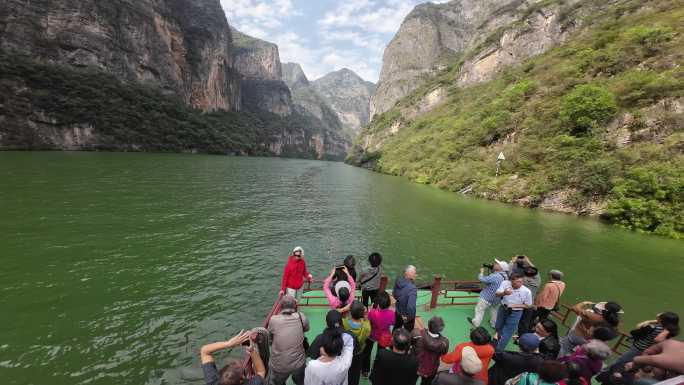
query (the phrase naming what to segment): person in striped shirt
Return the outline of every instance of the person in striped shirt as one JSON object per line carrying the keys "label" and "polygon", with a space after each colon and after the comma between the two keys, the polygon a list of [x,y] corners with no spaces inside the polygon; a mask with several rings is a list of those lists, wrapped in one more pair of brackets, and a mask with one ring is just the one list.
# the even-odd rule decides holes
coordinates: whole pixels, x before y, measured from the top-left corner
{"label": "person in striped shirt", "polygon": [[677,336],[680,330],[679,325],[679,318],[678,314],[671,312],[665,312],[657,315],[655,320],[644,321],[638,324],[636,328],[629,333],[632,335],[632,347],[624,353],[611,365],[600,373],[598,379],[605,384],[609,378],[612,380],[612,374],[621,371],[627,363],[631,362],[634,358],[642,354],[645,350],[658,343]]}
{"label": "person in striped shirt", "polygon": [[502,282],[508,279],[509,263],[494,259],[495,263],[493,266],[493,272],[488,275],[484,275],[484,267],[481,268],[478,278],[485,286],[480,293],[479,299],[475,309],[474,318],[467,317],[467,320],[475,327],[480,327],[486,310],[490,309],[490,325],[494,328],[495,326],[498,308],[500,303],[500,298],[496,296],[496,292]]}

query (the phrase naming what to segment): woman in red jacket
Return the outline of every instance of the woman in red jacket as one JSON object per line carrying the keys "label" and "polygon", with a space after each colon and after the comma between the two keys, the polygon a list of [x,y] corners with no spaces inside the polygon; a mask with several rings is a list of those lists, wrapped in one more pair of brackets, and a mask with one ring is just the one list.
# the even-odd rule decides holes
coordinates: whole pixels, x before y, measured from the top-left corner
{"label": "woman in red jacket", "polygon": [[301,290],[304,280],[310,281],[312,280],[312,276],[307,270],[304,258],[304,252],[302,248],[298,246],[293,250],[293,254],[289,256],[283,272],[280,294],[287,294],[299,299],[301,295]]}

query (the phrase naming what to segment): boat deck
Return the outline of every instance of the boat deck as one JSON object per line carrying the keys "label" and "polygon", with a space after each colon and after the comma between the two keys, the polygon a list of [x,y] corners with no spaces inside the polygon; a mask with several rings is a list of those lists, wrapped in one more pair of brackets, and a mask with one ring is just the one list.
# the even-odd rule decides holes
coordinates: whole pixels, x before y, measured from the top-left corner
{"label": "boat deck", "polygon": [[[416,328],[422,324],[427,325],[427,321],[434,315],[440,315],[445,321],[444,335],[450,340],[450,350],[458,343],[469,341],[470,331],[472,327],[465,317],[473,317],[475,303],[479,294],[460,291],[447,291],[445,295],[438,296],[437,308],[430,309],[432,294],[430,290],[419,290],[417,298],[417,315]],[[300,304],[300,309],[310,320],[310,330],[306,334],[311,342],[325,327],[325,316],[330,309],[321,289],[304,292]],[[371,383],[366,379],[362,377],[360,383],[365,385]],[[488,322],[483,322],[483,326],[489,328]],[[515,349],[515,345],[511,343],[508,348]],[[493,335],[493,330],[489,330]]]}
{"label": "boat deck", "polygon": [[[426,325],[429,318],[435,315],[441,316],[445,322],[445,328],[444,335],[448,337],[451,342],[457,341],[462,342],[469,340],[470,331],[472,327],[465,317],[473,317],[474,305],[478,298],[478,294],[458,291],[447,291],[449,297],[439,296],[438,305],[435,309],[430,309],[431,294],[430,290],[419,290],[417,298],[417,315],[419,319],[416,324],[421,322]],[[302,297],[300,308],[310,321],[311,329],[306,336],[311,340],[325,328],[325,316],[330,309],[324,296],[323,291],[313,290],[305,293]],[[468,297],[466,298],[453,298],[455,304],[451,306],[453,297]],[[454,305],[461,302],[463,305]]]}

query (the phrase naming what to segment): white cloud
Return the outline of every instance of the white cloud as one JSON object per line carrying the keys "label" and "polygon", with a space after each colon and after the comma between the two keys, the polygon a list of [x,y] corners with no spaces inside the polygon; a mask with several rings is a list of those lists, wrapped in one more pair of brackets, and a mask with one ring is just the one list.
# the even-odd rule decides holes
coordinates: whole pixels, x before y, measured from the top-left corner
{"label": "white cloud", "polygon": [[381,1],[359,0],[353,0],[342,4],[331,10],[326,12],[319,24],[325,28],[353,27],[365,31],[386,34],[395,33],[406,16],[420,1],[412,0],[389,0]]}
{"label": "white cloud", "polygon": [[[426,0],[354,0],[317,2],[320,0],[220,0],[230,23],[243,33],[275,43],[279,46],[281,61],[299,63],[309,78],[314,79],[336,70],[346,67],[368,80],[377,81],[380,70],[384,48],[396,32],[406,15],[418,4]],[[448,0],[431,1],[440,4]]]}

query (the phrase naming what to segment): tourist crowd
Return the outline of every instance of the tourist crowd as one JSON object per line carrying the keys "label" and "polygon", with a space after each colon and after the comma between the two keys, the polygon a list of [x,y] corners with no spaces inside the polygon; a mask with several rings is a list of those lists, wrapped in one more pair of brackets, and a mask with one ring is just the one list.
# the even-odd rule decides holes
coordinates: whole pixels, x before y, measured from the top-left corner
{"label": "tourist crowd", "polygon": [[[672,312],[659,313],[655,319],[639,323],[631,332],[631,348],[612,360],[609,342],[618,338],[623,310],[616,302],[579,302],[570,309],[578,318],[563,337],[559,336],[559,327],[551,315],[558,309],[565,286],[562,271],[552,270],[543,286],[538,269],[527,256],[514,256],[510,262],[495,259],[493,264],[484,264],[477,277],[483,286],[473,316],[466,319],[472,324],[469,339],[458,344],[450,351],[450,340],[444,335],[445,321],[435,315],[425,323],[416,316],[417,303],[416,268],[410,265],[396,281],[391,295],[381,289],[382,256],[375,252],[368,257],[369,267],[357,275],[354,256],[347,257],[342,265],[332,269],[322,284],[330,309],[326,316],[326,325],[310,344],[305,334],[310,328],[309,319],[297,309],[304,282],[313,280],[306,267],[302,247],[297,247],[288,259],[282,279],[279,313],[271,317],[267,327],[244,331],[227,341],[204,345],[201,350],[201,358],[206,384],[211,385],[284,385],[290,377],[296,385],[358,385],[362,377],[367,377],[373,385],[447,385],[590,385],[593,379],[607,385],[649,385],[684,373],[684,342],[673,339],[679,332],[679,316]],[[211,353],[245,345],[249,356],[249,366],[242,361],[233,361],[218,371]],[[492,333],[482,326],[488,312]],[[357,288],[361,289],[361,301],[355,299]]]}

